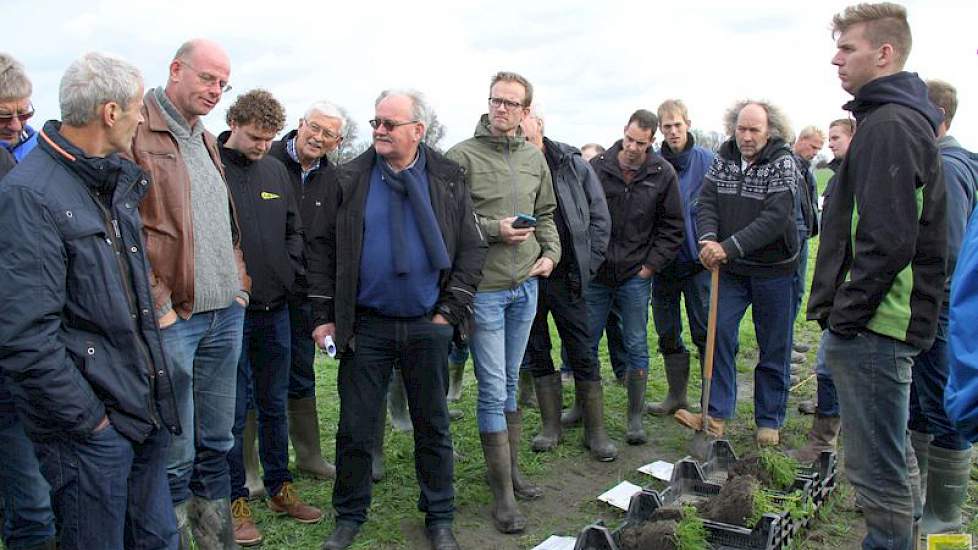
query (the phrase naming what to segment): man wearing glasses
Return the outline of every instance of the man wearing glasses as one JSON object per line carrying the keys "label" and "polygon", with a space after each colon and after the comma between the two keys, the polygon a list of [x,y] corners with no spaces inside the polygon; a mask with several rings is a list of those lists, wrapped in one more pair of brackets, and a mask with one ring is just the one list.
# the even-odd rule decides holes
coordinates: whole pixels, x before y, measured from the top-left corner
{"label": "man wearing glasses", "polygon": [[474,217],[470,195],[461,167],[422,143],[432,113],[419,91],[387,91],[376,100],[372,148],[340,169],[332,200],[338,205],[336,217],[321,217],[313,228],[309,258],[309,285],[316,327],[312,338],[324,348],[327,336],[333,338],[340,357],[337,385],[340,399],[340,416],[336,440],[336,479],[332,498],[337,526],[322,548],[335,550],[349,548],[366,518],[371,499],[371,462],[379,427],[385,420],[383,405],[395,362],[400,364],[414,429],[416,472],[421,492],[417,505],[425,514],[426,533],[434,550],[458,549],[452,530],[454,508],[453,457],[447,402],[449,349],[454,334],[467,324],[487,247]]}
{"label": "man wearing glasses", "polygon": [[183,548],[188,548],[191,529],[199,549],[234,547],[228,499],[230,488],[227,454],[233,444],[236,368],[241,347],[243,321],[251,287],[239,244],[239,230],[214,136],[205,130],[200,118],[211,111],[230,88],[227,82],[231,70],[228,56],[218,44],[198,38],[181,45],[170,65],[167,85],[147,92],[141,113],[145,121],[138,129],[131,148],[135,160],[152,177],[152,184],[140,207],[145,227],[153,296],[184,433],[173,438],[168,457],[168,476]]}
{"label": "man wearing glasses", "polygon": [[[47,548],[44,544],[55,545],[55,524],[49,496],[50,487],[40,472],[33,444],[28,438],[23,425],[16,412],[13,397],[7,388],[7,380],[0,374],[0,440],[4,441],[7,456],[0,468],[0,495],[3,499],[6,518],[2,531],[2,541],[8,548],[29,547]],[[21,64],[6,53],[0,53],[0,140],[4,147],[0,149],[0,180],[36,145],[37,133],[25,124],[34,113],[30,100],[32,84]]]}
{"label": "man wearing glasses", "polygon": [[[308,108],[298,126],[272,145],[268,155],[276,158],[285,165],[292,181],[295,196],[299,202],[300,218],[304,228],[313,227],[319,215],[335,216],[335,204],[326,198],[335,184],[335,167],[326,156],[341,144],[346,130],[347,120],[341,109],[327,101],[317,101]],[[320,445],[318,413],[316,404],[314,363],[315,347],[309,336],[313,329],[310,304],[307,299],[308,285],[304,274],[298,276],[289,299],[289,314],[291,326],[291,365],[288,395],[288,419],[289,433],[295,453],[295,465],[298,472],[321,479],[329,479],[335,476],[335,467],[323,458]],[[254,438],[248,441],[249,432],[246,426],[246,449],[254,449]],[[253,412],[247,420],[254,426]],[[249,458],[246,452],[246,465]]]}
{"label": "man wearing glasses", "polygon": [[525,140],[520,124],[530,111],[533,89],[528,80],[515,72],[499,72],[491,81],[488,113],[481,116],[473,137],[453,147],[447,155],[464,167],[480,227],[490,246],[475,302],[475,324],[470,343],[478,384],[477,422],[494,500],[492,514],[496,529],[505,533],[519,533],[525,529],[526,519],[517,508],[514,498],[533,499],[543,496],[541,488],[530,484],[519,472],[517,459],[521,428],[521,411],[517,408],[516,395],[518,375],[537,308],[537,277],[548,277],[560,259],[561,249],[554,218],[557,205],[549,168],[543,153]]}

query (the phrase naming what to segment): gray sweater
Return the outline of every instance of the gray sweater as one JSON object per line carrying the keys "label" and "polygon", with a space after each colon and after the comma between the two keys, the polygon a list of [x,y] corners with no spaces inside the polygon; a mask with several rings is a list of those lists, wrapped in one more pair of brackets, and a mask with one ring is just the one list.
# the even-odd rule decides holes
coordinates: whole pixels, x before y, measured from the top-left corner
{"label": "gray sweater", "polygon": [[203,141],[204,125],[199,119],[192,128],[166,96],[162,88],[156,88],[153,95],[160,105],[170,131],[177,141],[181,156],[189,172],[194,246],[194,298],[193,313],[205,312],[228,307],[236,296],[241,295],[239,279],[234,253],[228,192],[224,179],[212,159]]}

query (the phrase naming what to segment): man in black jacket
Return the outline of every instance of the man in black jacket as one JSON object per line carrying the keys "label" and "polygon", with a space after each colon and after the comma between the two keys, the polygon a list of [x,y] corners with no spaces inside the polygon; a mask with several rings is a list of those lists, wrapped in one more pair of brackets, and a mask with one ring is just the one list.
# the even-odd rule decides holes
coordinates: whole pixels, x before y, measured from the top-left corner
{"label": "man in black jacket", "polygon": [[[333,196],[335,183],[335,168],[327,156],[341,144],[346,131],[347,119],[340,108],[326,101],[317,101],[307,109],[296,128],[272,144],[269,154],[284,164],[290,177],[294,194],[298,202],[303,227],[312,227],[319,215],[335,216],[335,204],[326,199]],[[304,273],[297,276],[288,301],[291,330],[291,364],[287,404],[289,434],[295,453],[295,467],[299,472],[321,479],[335,477],[335,467],[323,458],[321,450],[314,367],[315,347],[309,336],[313,330],[311,305],[307,298],[308,286]],[[246,425],[255,421],[250,416]],[[247,450],[249,442],[246,437],[245,444]]]}
{"label": "man in black jacket", "polygon": [[533,377],[541,417],[542,431],[532,440],[533,451],[548,451],[555,448],[561,437],[561,378],[552,361],[548,313],[552,313],[567,359],[574,373],[577,402],[582,406],[585,429],[585,445],[596,460],[609,461],[616,459],[617,450],[608,438],[603,421],[603,393],[600,380],[600,365],[591,352],[587,305],[582,293],[603,261],[610,234],[611,222],[603,190],[596,176],[575,147],[544,138],[544,120],[534,108],[520,125],[528,141],[543,152],[552,175],[558,208],[555,214],[555,221],[561,242],[561,258],[549,278],[540,278],[537,311],[528,341],[526,354]]}
{"label": "man in black jacket", "polygon": [[[46,122],[37,149],[4,178],[0,191],[0,290],[0,363],[51,488],[52,505],[58,521],[60,548],[175,548],[179,539],[165,471],[170,434],[180,432],[176,406],[154,310],[138,205],[150,183],[139,167],[117,155],[128,150],[140,117],[143,80],[138,69],[125,61],[92,52],[72,63],[59,83],[63,122]],[[53,540],[42,548],[55,548]]]}
{"label": "man in black jacket", "polygon": [[902,68],[911,49],[911,35],[905,8],[892,3],[852,5],[832,18],[837,51],[831,62],[837,66],[842,88],[855,97],[843,107],[854,114],[858,127],[838,174],[836,186],[825,205],[820,247],[808,308],[808,318],[820,322],[825,356],[838,393],[843,431],[846,435],[846,475],[861,501],[867,528],[863,548],[913,548],[913,522],[921,507],[913,500],[907,462],[913,455],[906,441],[913,357],[933,344],[944,294],[947,250],[947,207],[942,167],[935,135],[943,116],[928,99],[926,83]]}
{"label": "man in black jacket", "polygon": [[628,396],[628,424],[625,442],[635,445],[647,442],[643,421],[649,361],[647,334],[651,276],[675,259],[683,240],[683,210],[677,175],[671,165],[652,150],[653,139],[658,123],[656,115],[641,108],[631,115],[624,129],[624,136],[607,151],[591,160],[591,164],[603,186],[612,220],[611,238],[605,259],[585,294],[590,318],[592,354],[596,361],[599,342],[611,309],[615,308],[621,319],[623,341],[628,364],[625,380]]}
{"label": "man in black jacket", "polygon": [[255,524],[246,500],[249,495],[245,483],[242,442],[246,411],[254,402],[258,411],[258,430],[266,493],[270,496],[269,507],[277,513],[286,513],[302,523],[316,523],[322,518],[322,511],[302,503],[297,497],[288,468],[288,446],[286,404],[290,365],[290,330],[287,298],[297,276],[304,274],[302,229],[292,187],[282,162],[265,155],[276,133],[282,128],[285,118],[284,109],[268,91],[256,89],[239,96],[226,113],[231,130],[220,135],[218,141],[225,173],[241,226],[241,246],[252,280],[252,291],[244,322],[242,350],[238,363],[233,447],[228,456],[231,485],[231,511],[236,543],[247,546],[260,544],[262,537]]}
{"label": "man in black jacket", "polygon": [[[725,421],[736,415],[736,354],[739,343],[739,326],[748,306],[752,307],[759,357],[754,370],[754,414],[757,427],[756,440],[759,445],[776,445],[785,416],[788,391],[791,336],[791,315],[794,309],[793,279],[798,259],[798,231],[795,221],[794,199],[797,171],[790,149],[783,137],[791,133],[786,119],[779,109],[765,102],[740,101],[726,113],[727,134],[734,136],[721,146],[700,190],[697,224],[700,244],[700,261],[708,270],[720,269],[716,330],[716,350],[709,410],[710,423],[704,428],[715,436],[722,435]],[[677,414],[678,421],[692,428],[702,428],[702,417],[681,409]]]}
{"label": "man in black jacket", "polygon": [[333,493],[336,528],[323,546],[329,550],[349,547],[366,518],[371,492],[371,452],[375,448],[378,423],[383,422],[382,407],[395,361],[401,364],[414,430],[416,471],[421,491],[418,506],[426,515],[426,532],[434,549],[458,549],[452,530],[454,507],[452,446],[446,397],[448,385],[447,361],[453,334],[464,336],[487,247],[474,216],[470,194],[461,168],[421,142],[431,115],[421,93],[414,91],[384,91],[375,104],[373,147],[339,171],[335,202],[338,211],[335,218],[320,219],[314,231],[309,261],[309,281],[315,321],[314,340],[322,346],[327,336],[333,338],[340,357],[337,385],[340,398],[340,417],[336,441],[337,473]]}

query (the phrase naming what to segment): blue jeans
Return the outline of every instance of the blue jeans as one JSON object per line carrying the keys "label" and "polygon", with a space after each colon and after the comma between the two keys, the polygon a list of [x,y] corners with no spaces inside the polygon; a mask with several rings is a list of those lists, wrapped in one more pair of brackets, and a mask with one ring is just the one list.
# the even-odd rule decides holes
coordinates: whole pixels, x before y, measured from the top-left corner
{"label": "blue jeans", "polygon": [[650,280],[635,276],[617,287],[611,287],[592,281],[584,294],[588,306],[592,356],[597,359],[600,340],[609,318],[610,311],[614,308],[620,316],[623,342],[628,370],[647,371],[649,362],[647,332],[650,292]]}
{"label": "blue jeans", "polygon": [[822,339],[820,340],[816,353],[816,363],[815,368],[817,384],[817,397],[816,414],[822,416],[839,416],[839,409],[837,393],[834,382],[825,361],[825,347]]}
{"label": "blue jeans", "polygon": [[944,407],[944,389],[948,381],[949,352],[947,341],[948,317],[949,311],[946,303],[939,319],[936,337],[932,346],[915,357],[912,371],[913,379],[911,387],[910,417],[909,425],[912,430],[933,435],[932,445],[943,449],[964,450],[972,448],[970,442],[960,434],[949,419]]}
{"label": "blue jeans", "polygon": [[920,350],[905,343],[866,331],[848,339],[840,337],[828,330],[821,335],[825,348],[826,362],[836,383],[841,411],[842,431],[845,437],[846,458],[845,463],[847,479],[854,487],[863,505],[867,534],[863,542],[863,549],[881,549],[908,550],[912,549],[913,504],[906,457],[908,409],[913,358]]}
{"label": "blue jeans", "polygon": [[245,482],[245,471],[243,461],[243,433],[252,391],[253,401],[257,406],[259,453],[263,469],[263,479],[267,494],[273,496],[278,494],[284,482],[293,480],[288,468],[288,426],[286,408],[290,369],[290,327],[288,306],[283,305],[272,311],[247,311],[244,322],[242,351],[238,362],[235,416],[233,429],[234,445],[227,458],[231,485],[230,499],[249,497]]}
{"label": "blue jeans", "polygon": [[710,400],[710,416],[722,419],[734,418],[736,411],[737,383],[736,358],[739,342],[739,328],[748,306],[752,307],[753,321],[759,354],[758,362],[754,369],[754,414],[757,427],[778,429],[784,424],[790,374],[791,322],[794,311],[793,276],[767,277],[754,277],[738,275],[720,270],[717,320],[716,351]]}
{"label": "blue jeans", "polygon": [[14,411],[0,411],[0,439],[4,447],[4,457],[0,471],[0,496],[3,502],[4,518],[2,533],[4,546],[10,550],[35,546],[55,536],[55,521],[50,502],[50,488],[40,471],[33,444],[26,434],[22,424]]}
{"label": "blue jeans", "polygon": [[505,412],[517,411],[516,392],[519,372],[537,307],[538,288],[536,278],[530,278],[515,288],[496,291],[478,291],[474,300],[474,327],[469,343],[478,384],[477,423],[480,432],[488,433],[506,431]]}
{"label": "blue jeans", "polygon": [[244,308],[235,301],[227,308],[195,314],[188,320],[179,319],[171,326],[161,331],[181,423],[184,427],[182,435],[173,437],[167,460],[167,471],[173,503],[178,504],[187,500],[191,494],[210,500],[230,497],[230,489],[227,456],[233,445],[232,430],[235,412],[237,365],[241,349]]}
{"label": "blue jeans", "polygon": [[311,303],[303,297],[293,297],[289,299],[288,310],[290,323],[291,359],[288,393],[288,399],[302,399],[315,397],[316,384],[314,367],[315,357],[315,344],[311,337],[313,326]]}
{"label": "blue jeans", "polygon": [[178,542],[176,522],[166,476],[166,450],[171,437],[166,430],[156,429],[142,444],[133,444],[110,425],[82,440],[66,436],[35,442],[41,470],[51,487],[51,495],[61,550],[83,549],[176,549]]}
{"label": "blue jeans", "polygon": [[687,352],[682,337],[682,325],[681,304],[684,300],[692,340],[703,358],[705,349],[709,303],[710,273],[698,264],[672,262],[653,276],[651,290],[653,319],[659,342],[658,347],[660,354],[665,355]]}
{"label": "blue jeans", "polygon": [[371,501],[371,462],[379,427],[383,426],[386,416],[384,404],[394,364],[399,364],[413,427],[415,471],[420,490],[418,509],[426,514],[425,522],[428,527],[451,525],[454,513],[453,452],[446,397],[448,386],[447,360],[454,327],[436,324],[424,317],[405,319],[360,312],[356,323],[354,348],[341,356],[337,380],[340,403],[340,416],[336,439],[336,478],[332,498],[337,524],[360,525],[366,520]]}
{"label": "blue jeans", "polygon": [[799,262],[793,278],[793,282],[795,294],[795,305],[794,314],[792,317],[792,324],[800,310],[805,291],[809,248],[807,233],[799,233],[799,240],[800,245],[799,254]]}

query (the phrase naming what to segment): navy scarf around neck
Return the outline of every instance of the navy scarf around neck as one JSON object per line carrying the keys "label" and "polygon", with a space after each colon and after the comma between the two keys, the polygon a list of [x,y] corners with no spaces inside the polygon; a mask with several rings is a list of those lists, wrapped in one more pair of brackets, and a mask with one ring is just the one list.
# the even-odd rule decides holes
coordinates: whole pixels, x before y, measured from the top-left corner
{"label": "navy scarf around neck", "polygon": [[[384,158],[378,155],[376,161],[381,171],[382,180],[402,199],[406,197],[414,213],[429,261],[434,269],[443,270],[450,268],[451,264],[441,231],[431,205],[430,198],[424,189],[425,181],[420,175],[426,171],[426,157],[423,149],[419,148],[417,158],[413,166],[396,174]],[[392,204],[389,209],[394,267],[398,275],[410,272],[403,223],[403,212],[399,205]]]}

